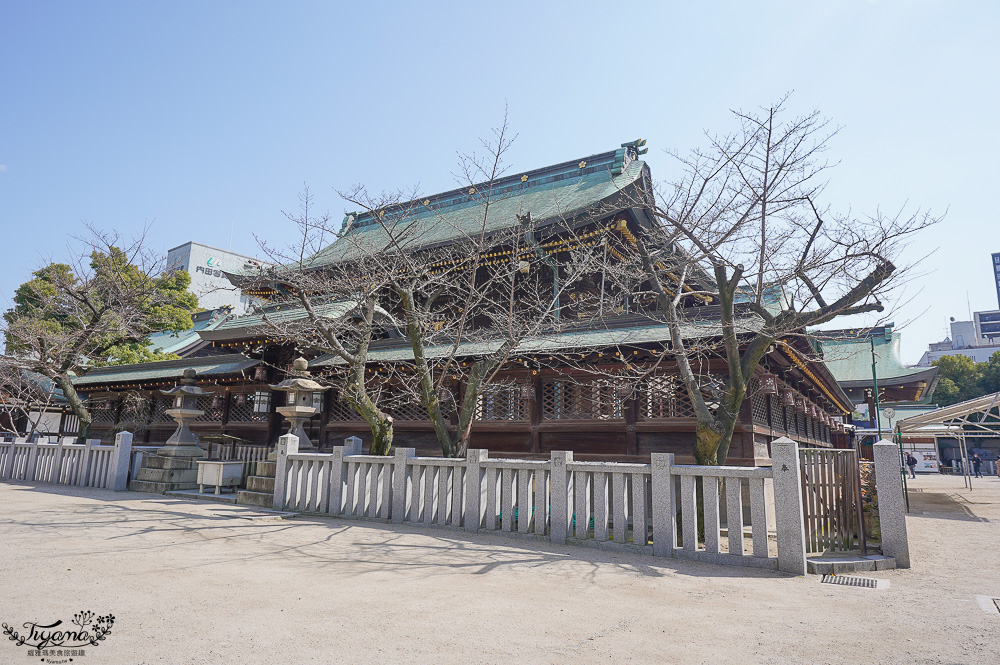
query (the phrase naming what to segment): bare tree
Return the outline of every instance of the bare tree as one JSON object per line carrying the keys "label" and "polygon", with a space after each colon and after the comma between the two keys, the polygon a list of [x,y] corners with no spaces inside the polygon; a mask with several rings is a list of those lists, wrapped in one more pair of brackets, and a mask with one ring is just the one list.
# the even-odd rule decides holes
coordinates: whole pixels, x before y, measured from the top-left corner
{"label": "bare tree", "polygon": [[[674,360],[697,415],[695,458],[702,464],[725,463],[741,404],[747,396],[753,373],[770,349],[837,317],[869,313],[885,313],[894,289],[904,281],[908,269],[898,263],[908,238],[937,219],[922,211],[862,216],[836,213],[823,203],[824,174],[830,166],[822,157],[834,132],[818,112],[788,119],[784,100],[755,112],[734,111],[740,129],[728,135],[707,135],[708,146],[685,155],[674,154],[684,172],[681,178],[645,201],[658,223],[633,239],[629,260],[609,267],[617,281],[634,292],[637,299],[656,302],[644,310],[648,316],[668,323],[671,344],[663,356]],[[714,386],[698,368],[699,361],[712,356],[725,358],[729,374]],[[709,314],[718,321],[718,335],[703,337],[684,335],[685,324]]]}
{"label": "bare tree", "polygon": [[[15,359],[7,357],[0,357],[0,431],[6,431],[16,436],[23,435],[29,439],[33,437],[48,409],[54,402],[56,394],[55,385],[39,375],[30,373]],[[17,424],[23,421],[25,426],[19,429]]]}
{"label": "bare tree", "polygon": [[262,266],[238,279],[244,287],[251,286],[268,293],[272,304],[262,309],[263,329],[283,340],[291,340],[300,351],[316,354],[329,354],[335,358],[335,373],[316,379],[338,388],[346,402],[369,424],[373,437],[370,454],[389,455],[393,438],[393,417],[380,406],[378,385],[373,393],[368,375],[368,353],[372,340],[384,336],[392,325],[386,312],[380,307],[378,298],[388,282],[378,266],[355,261],[347,263],[326,260],[325,251],[336,235],[331,228],[328,214],[313,216],[313,196],[306,186],[300,196],[300,212],[284,214],[298,229],[295,242],[286,247],[269,246],[261,241],[262,251],[274,265]]}
{"label": "bare tree", "polygon": [[184,271],[164,273],[162,258],[147,247],[143,236],[127,241],[117,235],[89,228],[91,233],[68,263],[52,263],[34,272],[33,278],[19,287],[14,297],[14,306],[3,315],[7,353],[14,355],[25,368],[49,378],[60,388],[80,423],[79,439],[86,440],[92,420],[87,405],[74,388],[73,377],[90,367],[111,364],[144,354],[150,333],[165,330],[180,331],[191,327],[190,311],[197,306],[197,299],[186,290],[191,279]]}
{"label": "bare tree", "polygon": [[[413,357],[378,366],[386,383],[398,387],[400,400],[418,401],[425,410],[445,457],[464,456],[484,390],[494,381],[523,342],[582,325],[599,310],[587,303],[579,284],[601,271],[589,244],[577,236],[579,221],[549,215],[543,229],[518,197],[520,184],[498,186],[504,171],[503,157],[512,141],[506,119],[489,141],[483,141],[484,155],[460,155],[459,196],[465,203],[456,214],[449,194],[441,195],[446,204],[439,208],[437,199],[392,194],[373,196],[360,186],[340,195],[368,215],[370,231],[344,234],[338,242],[349,247],[361,264],[373,266],[386,277],[388,288],[380,293],[384,308],[397,315]],[[566,247],[577,247],[570,259],[559,262],[542,246],[555,237]],[[564,319],[562,306],[571,290],[574,295],[574,321]],[[508,385],[502,390],[520,390],[520,386]]]}

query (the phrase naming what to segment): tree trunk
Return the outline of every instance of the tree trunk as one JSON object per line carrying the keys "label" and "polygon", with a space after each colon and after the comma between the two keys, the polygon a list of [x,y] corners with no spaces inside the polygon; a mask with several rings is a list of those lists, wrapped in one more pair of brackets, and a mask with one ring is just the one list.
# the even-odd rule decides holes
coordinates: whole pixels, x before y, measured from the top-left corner
{"label": "tree trunk", "polygon": [[386,420],[377,419],[373,422],[369,422],[373,437],[372,443],[368,454],[374,455],[387,456],[391,453],[394,433],[392,420],[387,418]]}
{"label": "tree trunk", "polygon": [[392,418],[380,410],[367,393],[364,386],[364,363],[357,363],[351,370],[344,392],[344,398],[368,424],[373,437],[369,454],[387,456],[391,454],[394,431]]}
{"label": "tree trunk", "polygon": [[73,411],[79,420],[79,426],[77,444],[85,444],[90,432],[92,422],[92,418],[82,399],[76,391],[70,379],[65,376],[50,377],[59,386]]}
{"label": "tree trunk", "polygon": [[695,459],[699,465],[725,465],[736,422],[736,418],[717,417],[710,421],[699,420],[696,426]]}
{"label": "tree trunk", "polygon": [[464,457],[470,445],[471,435],[471,430],[479,400],[486,379],[496,363],[489,360],[482,360],[472,365],[460,405],[458,430],[456,434],[455,457]]}

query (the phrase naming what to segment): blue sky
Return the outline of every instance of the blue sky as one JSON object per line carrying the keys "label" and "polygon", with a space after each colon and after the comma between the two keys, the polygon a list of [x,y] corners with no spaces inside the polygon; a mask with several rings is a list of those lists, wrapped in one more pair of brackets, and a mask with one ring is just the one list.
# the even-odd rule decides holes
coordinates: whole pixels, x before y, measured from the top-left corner
{"label": "blue sky", "polygon": [[502,118],[505,104],[518,137],[507,158],[513,170],[526,170],[607,150],[633,138],[647,138],[654,178],[667,181],[677,173],[663,149],[697,147],[703,129],[730,129],[729,108],[766,105],[793,89],[792,111],[819,109],[842,127],[829,156],[840,160],[825,195],[832,205],[860,212],[911,205],[948,213],[945,223],[926,232],[909,252],[913,260],[933,250],[900,313],[906,361],[915,362],[929,342],[943,338],[947,316],[967,316],[966,291],[973,310],[997,307],[989,254],[1000,249],[994,196],[1000,140],[997,130],[1000,13],[995,2],[921,2],[848,0],[820,2],[511,2],[499,3],[169,2],[0,2],[0,227],[6,247],[0,279],[0,306],[7,307],[12,292],[38,264],[67,255],[67,241],[85,222],[130,233],[151,222],[151,242],[165,250],[191,239],[227,248],[234,223],[233,251],[255,254],[255,235],[275,243],[293,231],[280,212],[295,209],[302,183],[309,183],[320,206],[338,217],[346,207],[333,190],[362,182],[374,190],[417,187],[427,194],[455,186],[456,151],[472,151]]}

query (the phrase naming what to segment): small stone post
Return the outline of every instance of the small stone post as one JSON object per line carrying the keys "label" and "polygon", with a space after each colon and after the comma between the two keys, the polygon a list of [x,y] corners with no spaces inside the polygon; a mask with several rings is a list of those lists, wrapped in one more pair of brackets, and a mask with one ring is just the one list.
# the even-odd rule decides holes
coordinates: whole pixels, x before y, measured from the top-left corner
{"label": "small stone post", "polygon": [[42,437],[36,437],[36,438],[32,445],[28,450],[28,454],[24,480],[29,482],[35,480],[38,450],[39,443]]}
{"label": "small stone post", "polygon": [[76,483],[77,486],[88,487],[90,480],[90,474],[92,463],[92,449],[95,444],[99,446],[100,440],[96,440],[96,444],[94,439],[87,439],[78,468]]}
{"label": "small stone post", "polygon": [[108,489],[115,491],[123,491],[127,490],[132,445],[133,435],[131,432],[124,431],[116,434],[115,441],[115,449],[113,453],[111,475],[110,481]]}
{"label": "small stone post", "polygon": [[9,479],[12,477],[13,471],[15,452],[18,440],[16,437],[13,442],[10,443],[8,448],[4,463],[4,467],[0,476],[4,479]]}
{"label": "small stone post", "polygon": [[651,477],[653,544],[653,556],[671,557],[677,541],[676,510],[673,489],[673,478],[671,469],[674,464],[674,455],[670,453],[651,453]]}
{"label": "small stone post", "polygon": [[287,487],[287,479],[288,455],[294,454],[298,454],[298,437],[291,434],[280,436],[275,450],[276,454],[276,469],[274,486],[273,507],[276,511],[285,509],[285,503]]}
{"label": "small stone post", "polygon": [[60,438],[55,454],[54,453],[52,476],[51,482],[58,484],[61,482],[62,472],[62,466],[64,451],[64,446],[66,442],[64,438]]}
{"label": "small stone post", "polygon": [[400,524],[405,520],[407,509],[407,482],[408,470],[407,459],[415,456],[415,448],[394,448],[393,474],[392,481],[392,504],[391,523]]}
{"label": "small stone post", "polygon": [[359,455],[363,454],[363,443],[362,439],[356,436],[351,436],[344,439],[344,456]]}
{"label": "small stone post", "polygon": [[881,545],[883,554],[894,558],[898,568],[910,568],[907,531],[905,520],[905,499],[903,494],[899,450],[897,444],[884,440],[873,445],[877,499],[882,541]]}
{"label": "small stone post", "polygon": [[569,483],[570,473],[567,466],[573,462],[573,453],[569,451],[551,451],[550,483],[551,499],[550,541],[557,544],[565,544],[571,519],[569,492]]}
{"label": "small stone post", "polygon": [[778,570],[799,575],[806,575],[806,551],[798,443],[786,437],[781,437],[771,443],[775,514],[778,555]]}
{"label": "small stone post", "polygon": [[332,450],[332,460],[330,468],[330,477],[329,484],[330,488],[328,512],[333,516],[340,516],[342,512],[344,491],[343,487],[345,466],[343,459],[344,455],[344,446],[335,446]]}
{"label": "small stone post", "polygon": [[488,451],[480,449],[467,449],[465,484],[465,516],[464,529],[469,532],[477,532],[482,524],[485,488],[484,483],[483,464],[488,458]]}

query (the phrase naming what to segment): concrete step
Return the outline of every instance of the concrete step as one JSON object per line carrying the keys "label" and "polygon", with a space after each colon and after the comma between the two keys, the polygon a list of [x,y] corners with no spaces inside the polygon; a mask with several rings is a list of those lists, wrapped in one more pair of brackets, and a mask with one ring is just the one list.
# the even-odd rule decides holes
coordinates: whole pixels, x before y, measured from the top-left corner
{"label": "concrete step", "polygon": [[161,482],[138,480],[133,480],[128,487],[130,491],[151,493],[154,494],[165,494],[170,491],[179,490],[186,490],[196,488],[197,484],[193,482],[189,483],[181,482]]}
{"label": "concrete step", "polygon": [[849,553],[841,554],[826,554],[822,556],[807,558],[807,572],[811,574],[838,574],[858,572],[887,570],[896,568],[896,562],[894,558],[881,555],[853,555]]}
{"label": "concrete step", "polygon": [[182,497],[192,499],[231,504],[235,504],[237,500],[237,494],[233,492],[222,493],[218,495],[214,494],[214,488],[203,493],[196,490],[173,490],[165,492],[165,495]]}
{"label": "concrete step", "polygon": [[274,477],[252,476],[247,478],[246,487],[247,491],[262,492],[273,494],[275,479]]}
{"label": "concrete step", "polygon": [[237,494],[237,504],[246,505],[250,505],[267,508],[273,508],[273,493],[244,490],[239,490]]}
{"label": "concrete step", "polygon": [[260,461],[256,463],[256,469],[252,475],[263,477],[275,478],[276,474],[276,462],[270,461]]}
{"label": "concrete step", "polygon": [[163,469],[143,467],[139,471],[137,475],[137,480],[142,481],[158,483],[195,483],[197,479],[197,470],[191,469]]}
{"label": "concrete step", "polygon": [[189,458],[165,457],[157,455],[146,457],[143,464],[143,468],[158,469],[197,469],[195,462]]}

